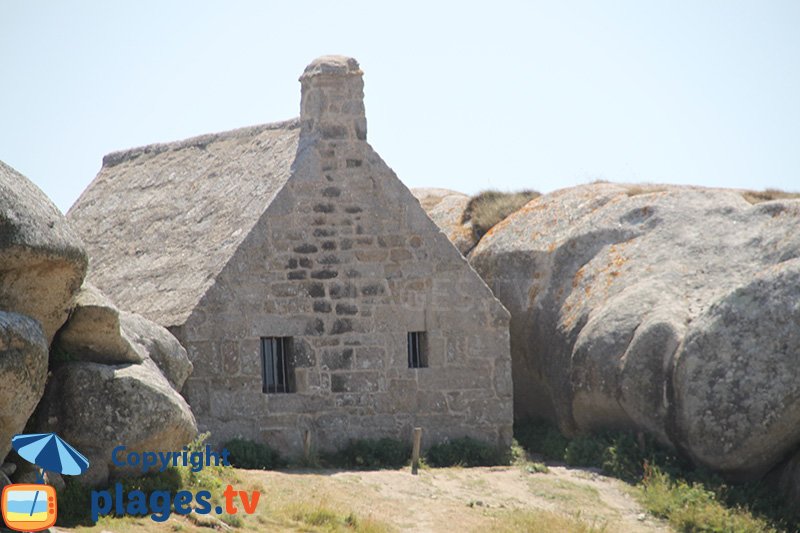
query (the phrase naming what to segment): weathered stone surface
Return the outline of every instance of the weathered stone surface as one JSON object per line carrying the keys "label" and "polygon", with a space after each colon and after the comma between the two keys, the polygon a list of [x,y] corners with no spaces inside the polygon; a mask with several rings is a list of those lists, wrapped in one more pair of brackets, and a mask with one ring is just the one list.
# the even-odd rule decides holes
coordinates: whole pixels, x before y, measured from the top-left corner
{"label": "weathered stone surface", "polygon": [[17,465],[11,462],[6,462],[1,464],[0,467],[0,472],[1,472],[6,475],[9,476],[13,475],[17,469]]}
{"label": "weathered stone surface", "polygon": [[0,161],[0,308],[32,317],[40,322],[49,343],[56,331],[66,320],[73,295],[79,288],[86,271],[87,259],[80,240],[67,224],[63,216],[55,206],[33,183],[10,167]]}
{"label": "weathered stone surface", "polygon": [[29,417],[33,412],[44,392],[48,363],[48,343],[39,323],[32,318],[17,314],[0,311],[0,385],[0,441],[0,463],[11,448],[11,438],[16,434],[22,432]]}
{"label": "weathered stone surface", "polygon": [[129,451],[176,451],[192,440],[197,431],[194,417],[188,405],[157,369],[143,365],[119,365],[113,366],[87,362],[65,363],[55,369],[35,417],[35,430],[41,432],[55,432],[82,451],[102,475],[86,478],[97,483],[101,482],[107,467],[111,469],[111,452],[116,445],[125,445]]}
{"label": "weathered stone surface", "polygon": [[463,214],[470,200],[469,196],[458,192],[445,189],[429,188],[418,188],[410,190],[419,201],[421,205],[430,217],[463,255],[467,255],[477,244],[472,228],[471,222],[462,222]]}
{"label": "weathered stone surface", "polygon": [[122,312],[120,322],[123,335],[130,339],[134,346],[149,359],[153,361],[176,391],[180,391],[194,368],[185,349],[175,337],[165,328],[137,314]]}
{"label": "weathered stone surface", "polygon": [[[32,484],[38,483],[39,475],[38,469],[31,465],[31,468],[22,469],[15,475],[13,477],[13,483]],[[66,485],[63,477],[58,472],[46,471],[44,474],[44,483],[52,486],[59,492],[63,490]]]}
{"label": "weathered stone surface", "polygon": [[468,198],[468,196],[455,190],[441,188],[425,187],[421,187],[417,188],[411,188],[410,191],[419,202],[422,208],[428,213],[445,199],[449,197],[453,197]]}
{"label": "weathered stone surface", "polygon": [[54,348],[66,354],[68,359],[106,364],[141,363],[151,359],[178,392],[192,371],[192,365],[185,350],[171,333],[163,327],[137,314],[121,311],[93,285],[85,284],[78,295],[69,319],[56,337]]}
{"label": "weathered stone surface", "polygon": [[494,228],[470,254],[471,262],[512,314],[511,331],[516,417],[543,416],[554,419],[567,434],[614,427],[645,430],[687,451],[698,462],[727,473],[751,479],[762,474],[800,441],[800,369],[795,360],[800,350],[800,314],[798,307],[797,259],[800,255],[800,201],[773,201],[751,206],[738,191],[677,187],[636,187],[599,183],[558,191],[534,200]]}
{"label": "weathered stone surface", "polygon": [[109,364],[141,363],[147,355],[137,348],[120,328],[120,311],[110,300],[91,284],[84,284],[77,296],[68,320],[58,333],[54,348],[68,354],[71,359]]}
{"label": "weathered stone surface", "polygon": [[800,442],[800,307],[800,259],[791,259],[766,269],[746,283],[720,298],[691,323],[677,357],[673,381],[675,392],[675,420],[679,441],[700,462],[747,477],[765,472]]}

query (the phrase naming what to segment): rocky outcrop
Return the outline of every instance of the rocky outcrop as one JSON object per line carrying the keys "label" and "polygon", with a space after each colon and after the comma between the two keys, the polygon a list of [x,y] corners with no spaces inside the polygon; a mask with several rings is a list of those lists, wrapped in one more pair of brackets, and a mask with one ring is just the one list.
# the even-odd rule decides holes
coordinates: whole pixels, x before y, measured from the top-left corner
{"label": "rocky outcrop", "polygon": [[413,188],[409,190],[419,202],[422,208],[428,213],[446,198],[452,197],[459,198],[468,198],[468,196],[457,191],[441,188],[431,188],[424,187],[420,188]]}
{"label": "rocky outcrop", "polygon": [[73,295],[79,289],[87,269],[87,258],[80,241],[67,224],[62,214],[39,189],[26,178],[0,161],[0,308],[32,317],[41,323],[46,338],[49,343],[58,329],[66,320]]}
{"label": "rocky outcrop", "polygon": [[80,286],[86,271],[87,259],[79,239],[71,230],[60,212],[34,184],[10,167],[0,161],[0,310],[0,422],[0,460],[9,452],[11,437],[22,430],[43,394],[48,366],[48,347],[56,331],[66,319],[73,296]]}
{"label": "rocky outcrop", "polygon": [[[196,425],[190,409],[178,392],[193,368],[184,349],[167,330],[139,316],[118,310],[102,293],[87,284],[74,299],[83,280],[88,261],[81,245],[56,207],[28,180],[0,161],[0,343],[0,459],[8,453],[12,435],[23,431],[30,422],[34,430],[58,433],[89,456],[94,466],[88,479],[100,482],[107,474],[111,449],[122,442],[132,450],[175,450],[190,441],[196,433]],[[47,382],[48,363],[52,363],[53,375]],[[16,475],[22,479],[31,473],[22,469]]]}
{"label": "rocky outcrop", "polygon": [[111,468],[111,452],[116,445],[125,445],[128,451],[177,451],[195,437],[197,430],[195,420],[188,405],[158,370],[145,364],[107,365],[89,362],[72,362],[61,365],[54,371],[36,416],[35,427],[38,432],[56,432],[90,458],[91,470],[83,481],[89,484],[103,483]]}
{"label": "rocky outcrop", "polygon": [[137,314],[124,312],[121,315],[121,330],[124,334],[148,360],[152,361],[176,391],[180,391],[194,368],[189,359],[187,352],[177,339],[165,328]]}
{"label": "rocky outcrop", "polygon": [[14,313],[0,312],[0,384],[0,450],[0,463],[10,449],[12,436],[22,431],[29,417],[33,412],[44,391],[48,364],[48,348],[47,341],[39,323],[31,318]]}
{"label": "rocky outcrop", "polygon": [[166,329],[138,315],[121,311],[95,287],[87,284],[81,289],[69,319],[53,342],[54,368],[35,418],[35,431],[44,432],[55,431],[89,457],[92,468],[81,480],[89,484],[101,484],[107,479],[111,465],[111,450],[122,443],[131,451],[163,451],[178,450],[195,436],[197,431],[194,415],[179,392],[192,370],[186,351]]}
{"label": "rocky outcrop", "polygon": [[185,350],[168,330],[138,315],[121,311],[104,295],[90,284],[85,284],[78,296],[68,321],[59,332],[54,346],[56,350],[64,354],[67,360],[85,361],[106,364],[136,364],[151,360],[164,375],[174,388],[179,392],[192,370],[192,365]]}
{"label": "rocky outcrop", "polygon": [[464,256],[477,244],[470,222],[463,222],[464,211],[470,200],[469,196],[452,190],[433,188],[417,188],[410,191],[419,200],[421,205],[428,215]]}
{"label": "rocky outcrop", "polygon": [[[713,303],[689,325],[676,361],[673,375],[675,428],[679,441],[699,461],[745,477],[765,471],[800,441],[800,314],[800,259],[790,259],[769,267]],[[800,231],[800,224],[795,224],[795,231]]]}
{"label": "rocky outcrop", "polygon": [[800,200],[780,200],[751,205],[738,191],[677,187],[636,187],[599,183],[558,191],[534,200],[493,228],[469,255],[472,263],[512,314],[511,333],[516,417],[541,416],[553,419],[569,434],[609,428],[645,430],[687,452],[697,462],[738,478],[757,478],[783,458],[800,440],[800,248]]}
{"label": "rocky outcrop", "polygon": [[120,310],[96,288],[89,284],[85,284],[75,299],[75,304],[68,321],[58,333],[54,347],[65,354],[70,359],[107,364],[141,363],[147,355],[134,344],[120,325]]}

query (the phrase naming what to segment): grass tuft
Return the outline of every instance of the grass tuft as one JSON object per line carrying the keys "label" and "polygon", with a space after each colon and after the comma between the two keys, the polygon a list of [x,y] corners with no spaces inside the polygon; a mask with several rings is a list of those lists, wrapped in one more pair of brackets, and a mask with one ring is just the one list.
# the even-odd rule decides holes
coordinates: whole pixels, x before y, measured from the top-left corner
{"label": "grass tuft", "polygon": [[645,194],[649,194],[666,191],[666,187],[651,185],[634,185],[629,187],[626,191],[627,196],[631,197]]}
{"label": "grass tuft", "polygon": [[800,193],[796,192],[789,192],[777,189],[766,189],[762,191],[747,191],[741,194],[750,204],[757,204],[763,202],[781,199],[788,199],[788,200],[800,198]]}
{"label": "grass tuft", "polygon": [[466,467],[485,466],[508,465],[511,461],[511,455],[508,450],[504,450],[484,442],[468,437],[461,437],[434,445],[426,452],[426,463],[433,467],[462,466]]}
{"label": "grass tuft", "polygon": [[492,227],[519,209],[531,200],[540,196],[538,192],[527,190],[511,193],[502,192],[494,190],[486,190],[471,198],[466,207],[462,216],[462,223],[471,222],[473,234],[476,240],[480,240]]}
{"label": "grass tuft", "polygon": [[492,526],[492,531],[496,533],[515,533],[519,532],[536,533],[568,532],[575,533],[603,533],[608,530],[605,523],[599,524],[595,521],[589,522],[581,518],[580,514],[572,515],[566,515],[551,511],[539,510],[515,510],[498,519]]}
{"label": "grass tuft", "polygon": [[387,438],[379,439],[355,439],[350,441],[346,447],[334,453],[324,454],[320,457],[321,462],[326,466],[338,468],[372,469],[400,468],[409,461],[411,452],[410,446],[396,439]]}
{"label": "grass tuft", "polygon": [[290,512],[291,519],[307,526],[318,528],[323,531],[336,532],[379,533],[384,533],[390,530],[387,526],[370,518],[362,519],[351,511],[340,511],[332,508],[323,503],[311,504],[299,503],[292,506]]}
{"label": "grass tuft", "polygon": [[236,438],[228,442],[223,446],[230,452],[229,459],[231,465],[237,468],[248,469],[270,470],[282,467],[285,463],[277,451],[273,450],[269,445],[240,438]]}

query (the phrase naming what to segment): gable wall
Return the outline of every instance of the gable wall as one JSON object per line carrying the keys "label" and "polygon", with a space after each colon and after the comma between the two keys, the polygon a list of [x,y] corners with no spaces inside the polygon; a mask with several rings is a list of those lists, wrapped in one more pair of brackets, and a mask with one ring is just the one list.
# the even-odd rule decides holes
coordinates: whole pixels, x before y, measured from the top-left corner
{"label": "gable wall", "polygon": [[[266,442],[293,456],[301,452],[304,431],[310,430],[315,447],[326,451],[339,448],[352,438],[409,437],[414,426],[424,427],[424,448],[446,437],[469,435],[498,444],[511,443],[512,393],[507,312],[469,265],[427,216],[413,197],[367,143],[302,138],[293,175],[227,265],[184,326],[175,330],[191,357],[195,369],[184,390],[202,431],[211,431],[213,442],[222,443],[235,435]],[[293,336],[297,393],[262,394],[260,344],[261,336]],[[426,330],[429,342],[429,369],[407,368],[407,331]]]}

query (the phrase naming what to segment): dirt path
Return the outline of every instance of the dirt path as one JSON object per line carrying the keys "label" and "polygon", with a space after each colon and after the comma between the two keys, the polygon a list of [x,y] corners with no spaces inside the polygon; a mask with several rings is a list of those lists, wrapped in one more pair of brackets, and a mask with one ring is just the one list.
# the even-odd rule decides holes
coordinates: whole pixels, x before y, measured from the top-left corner
{"label": "dirt path", "polygon": [[425,533],[443,531],[492,531],[492,525],[503,521],[503,516],[516,511],[546,510],[579,518],[586,523],[608,532],[670,532],[670,528],[647,514],[629,493],[629,489],[623,482],[588,471],[551,466],[548,473],[530,473],[520,467],[423,469],[418,476],[413,476],[406,470],[392,470],[357,472],[332,472],[325,476],[317,472],[248,472],[251,479],[260,481],[267,490],[299,484],[307,487],[306,497],[317,498],[323,503],[352,509],[361,516],[369,516],[403,531]]}
{"label": "dirt path", "polygon": [[[237,514],[238,523],[231,527],[222,522],[226,517],[172,514],[166,522],[155,522],[148,517],[105,517],[92,528],[54,529],[50,532],[109,533],[174,533],[203,533],[214,530],[272,532],[407,532],[430,533],[540,532],[544,533],[579,532],[632,533],[671,532],[669,527],[645,513],[631,494],[632,489],[621,481],[589,471],[556,466],[545,473],[535,473],[522,466],[511,467],[423,469],[418,476],[412,476],[408,469],[373,471],[302,470],[280,471],[233,470],[227,481],[239,490],[260,491],[260,501],[255,515]],[[350,517],[360,525],[354,528]]]}

